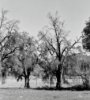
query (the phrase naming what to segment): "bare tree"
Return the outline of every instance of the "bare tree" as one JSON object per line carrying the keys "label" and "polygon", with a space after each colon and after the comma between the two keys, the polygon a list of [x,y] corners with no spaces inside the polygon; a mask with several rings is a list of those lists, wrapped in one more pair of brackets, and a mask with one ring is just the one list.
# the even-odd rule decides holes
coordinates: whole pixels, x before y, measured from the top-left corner
{"label": "bare tree", "polygon": [[55,59],[59,61],[58,62],[56,74],[57,81],[56,86],[57,89],[60,89],[61,87],[62,78],[64,77],[62,77],[63,73],[63,64],[65,59],[68,54],[70,54],[70,52],[75,45],[76,44],[78,43],[81,38],[81,37],[77,39],[74,43],[71,43],[67,38],[67,34],[65,34],[66,32],[64,30],[64,26],[63,28],[64,22],[60,21],[58,16],[56,12],[56,14],[57,15],[53,16],[50,14],[49,13],[50,26],[46,26],[44,30],[40,31],[39,34],[40,40],[38,41],[42,40],[47,46],[47,49],[49,53],[49,55],[54,56],[57,58]]}

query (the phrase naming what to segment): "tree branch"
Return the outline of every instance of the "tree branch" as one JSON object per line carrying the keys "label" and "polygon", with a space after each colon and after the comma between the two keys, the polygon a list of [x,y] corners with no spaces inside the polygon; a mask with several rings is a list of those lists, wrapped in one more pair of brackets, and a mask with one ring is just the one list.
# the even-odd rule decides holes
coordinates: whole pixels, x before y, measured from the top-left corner
{"label": "tree branch", "polygon": [[44,38],[45,38],[46,42],[52,47],[54,53],[55,52],[57,55],[57,52],[53,45],[50,43],[46,37],[47,32],[46,34],[43,34],[41,31],[42,36],[43,35],[41,39]]}
{"label": "tree branch", "polygon": [[7,58],[8,58],[9,55],[15,52],[15,50],[19,47],[16,47],[8,53],[7,54],[3,54],[3,57],[1,59],[2,61]]}
{"label": "tree branch", "polygon": [[64,54],[65,50],[67,50],[66,53],[65,57],[64,55],[63,57],[64,57],[61,62],[63,63],[65,58],[67,57],[69,51],[79,42],[82,37],[81,35],[69,48],[67,46],[63,51]]}

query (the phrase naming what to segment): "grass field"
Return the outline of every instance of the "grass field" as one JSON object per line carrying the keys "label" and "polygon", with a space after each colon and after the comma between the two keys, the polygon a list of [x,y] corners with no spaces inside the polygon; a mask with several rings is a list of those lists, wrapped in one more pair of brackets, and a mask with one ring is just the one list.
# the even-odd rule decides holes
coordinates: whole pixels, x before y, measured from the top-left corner
{"label": "grass field", "polygon": [[49,90],[47,90],[41,89],[43,90],[35,89],[38,85],[40,88],[40,86],[42,87],[44,85],[40,79],[38,81],[37,79],[37,84],[35,79],[34,81],[33,79],[30,83],[31,87],[32,88],[34,89],[26,89],[22,88],[24,87],[24,81],[17,82],[16,80],[12,78],[9,78],[7,79],[5,84],[1,84],[1,81],[0,84],[0,100],[90,100],[90,91],[75,91],[67,90],[69,91],[61,90],[63,91],[51,90],[53,91]]}
{"label": "grass field", "polygon": [[55,91],[45,90],[40,90],[26,89],[18,89],[14,88],[16,89],[12,88],[13,89],[8,88],[10,89],[0,89],[0,100],[90,100],[90,91],[56,91],[54,90]]}

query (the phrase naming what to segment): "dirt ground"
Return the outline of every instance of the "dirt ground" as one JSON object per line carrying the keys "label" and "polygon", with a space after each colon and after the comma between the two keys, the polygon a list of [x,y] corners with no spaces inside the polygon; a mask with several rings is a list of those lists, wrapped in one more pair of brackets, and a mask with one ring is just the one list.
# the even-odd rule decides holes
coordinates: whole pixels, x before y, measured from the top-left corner
{"label": "dirt ground", "polygon": [[54,90],[55,91],[47,90],[38,90],[28,89],[24,89],[10,88],[6,89],[8,88],[4,89],[0,89],[0,100],[90,100],[90,91],[56,91]]}

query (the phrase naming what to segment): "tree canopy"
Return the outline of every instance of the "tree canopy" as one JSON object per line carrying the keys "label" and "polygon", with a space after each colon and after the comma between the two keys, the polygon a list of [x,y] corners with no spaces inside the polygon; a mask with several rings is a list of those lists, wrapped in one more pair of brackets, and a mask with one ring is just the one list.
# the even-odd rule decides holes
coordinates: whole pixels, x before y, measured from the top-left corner
{"label": "tree canopy", "polygon": [[87,50],[88,51],[90,51],[90,18],[86,23],[86,25],[83,30],[83,35],[82,42],[83,48]]}

